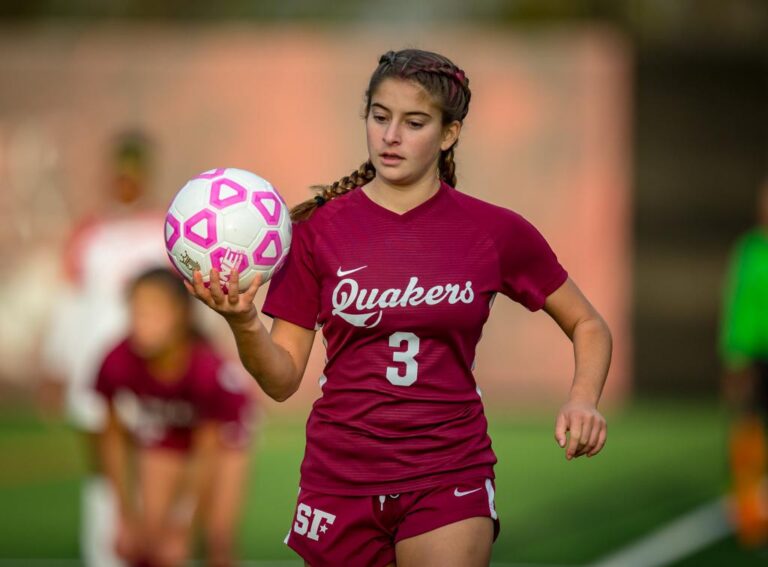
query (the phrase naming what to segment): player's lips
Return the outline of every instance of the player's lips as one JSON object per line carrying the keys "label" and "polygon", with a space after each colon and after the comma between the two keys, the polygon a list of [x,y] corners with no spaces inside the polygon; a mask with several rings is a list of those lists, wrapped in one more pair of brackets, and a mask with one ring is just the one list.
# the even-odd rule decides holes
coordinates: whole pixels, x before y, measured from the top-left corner
{"label": "player's lips", "polygon": [[395,165],[401,162],[405,158],[395,153],[387,152],[379,154],[380,159],[384,165]]}

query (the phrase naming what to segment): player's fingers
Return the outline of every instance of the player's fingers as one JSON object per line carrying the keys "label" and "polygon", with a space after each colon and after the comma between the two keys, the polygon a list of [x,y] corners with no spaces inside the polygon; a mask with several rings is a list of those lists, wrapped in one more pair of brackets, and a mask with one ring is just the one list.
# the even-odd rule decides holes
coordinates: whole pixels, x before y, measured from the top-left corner
{"label": "player's fingers", "polygon": [[191,283],[193,288],[194,294],[201,298],[202,298],[201,292],[201,288],[203,288],[202,283],[202,275],[198,270],[193,271],[192,279]]}
{"label": "player's fingers", "polygon": [[196,296],[204,302],[210,307],[214,307],[209,291],[206,288],[203,282],[202,273],[196,269],[193,273],[193,288]]}
{"label": "player's fingers", "polygon": [[228,290],[227,297],[229,304],[233,306],[237,305],[239,298],[239,270],[236,268],[232,270],[228,284]]}
{"label": "player's fingers", "polygon": [[212,268],[210,272],[210,277],[209,290],[212,297],[217,306],[221,306],[224,302],[224,293],[221,286],[221,282],[220,277],[218,271]]}
{"label": "player's fingers", "polygon": [[196,293],[193,286],[185,279],[184,281],[183,279],[183,283],[188,292],[194,296],[197,297]]}
{"label": "player's fingers", "polygon": [[581,429],[580,434],[577,440],[576,449],[573,458],[582,456],[585,452],[591,433],[593,427],[591,418],[588,416],[582,416],[581,421]]}
{"label": "player's fingers", "polygon": [[586,445],[583,450],[583,453],[589,455],[593,451],[597,444],[599,437],[600,433],[603,429],[603,425],[599,420],[593,425],[589,439]]}
{"label": "player's fingers", "polygon": [[565,448],[566,438],[566,432],[568,428],[568,421],[566,415],[563,413],[559,413],[556,419],[554,436],[556,441],[561,448]]}
{"label": "player's fingers", "polygon": [[594,426],[594,416],[584,416],[582,423],[582,429],[581,434],[579,440],[579,446],[582,448],[588,445]]}
{"label": "player's fingers", "polygon": [[584,424],[580,441],[577,452],[575,456],[578,457],[586,455],[591,451],[598,438],[600,429],[600,423],[596,416],[586,416],[584,420]]}
{"label": "player's fingers", "polygon": [[256,293],[261,285],[263,278],[262,274],[257,273],[247,290],[243,294],[243,298],[246,303],[246,305],[250,305],[254,301]]}
{"label": "player's fingers", "polygon": [[592,457],[601,451],[605,444],[607,437],[607,427],[604,423],[600,431],[598,436],[598,440],[594,448],[588,453],[588,457]]}
{"label": "player's fingers", "polygon": [[569,460],[574,457],[577,452],[583,425],[581,416],[577,415],[570,415],[570,436],[566,451],[566,458]]}

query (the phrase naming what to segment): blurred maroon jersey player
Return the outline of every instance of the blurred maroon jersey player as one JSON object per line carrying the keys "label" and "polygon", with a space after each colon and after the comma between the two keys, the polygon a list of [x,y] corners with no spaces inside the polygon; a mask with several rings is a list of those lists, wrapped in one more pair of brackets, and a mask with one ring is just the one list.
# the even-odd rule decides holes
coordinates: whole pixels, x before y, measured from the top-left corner
{"label": "blurred maroon jersey player", "polygon": [[251,401],[248,395],[248,386],[242,375],[242,371],[230,363],[225,363],[203,339],[198,339],[191,344],[185,371],[172,381],[163,381],[152,375],[145,359],[132,348],[130,340],[126,338],[107,355],[99,373],[95,388],[107,399],[114,402],[121,419],[128,427],[137,443],[145,448],[163,448],[184,451],[190,450],[194,431],[203,421],[210,420],[221,423],[221,442],[230,448],[245,448],[249,440],[251,417]]}
{"label": "blurred maroon jersey player", "polygon": [[[240,367],[223,361],[192,324],[191,301],[179,276],[167,269],[153,269],[138,276],[129,287],[130,333],[104,358],[94,388],[107,402],[107,421],[100,445],[103,467],[117,495],[117,534],[113,543],[121,557],[138,567],[180,567],[188,560],[195,525],[200,522],[205,540],[207,567],[231,567],[234,563],[233,551],[234,535],[245,479],[252,410],[250,380]],[[129,475],[131,456],[135,457],[138,473],[135,487]]]}
{"label": "blurred maroon jersey player", "polygon": [[95,378],[106,353],[127,332],[128,315],[125,303],[125,286],[143,270],[168,265],[165,250],[157,235],[162,232],[163,216],[149,208],[145,201],[150,193],[154,151],[152,141],[141,131],[125,131],[116,136],[111,144],[102,145],[110,152],[104,173],[105,179],[99,191],[92,191],[88,200],[91,210],[88,218],[79,221],[65,244],[62,255],[61,276],[56,285],[56,298],[41,347],[41,356],[45,374],[40,386],[41,395],[50,410],[66,409],[67,416],[80,437],[86,454],[86,468],[81,487],[80,510],[80,557],[85,567],[125,567],[125,562],[115,555],[111,544],[115,534],[115,496],[96,459],[97,440],[105,425],[106,411],[104,401],[94,389]]}

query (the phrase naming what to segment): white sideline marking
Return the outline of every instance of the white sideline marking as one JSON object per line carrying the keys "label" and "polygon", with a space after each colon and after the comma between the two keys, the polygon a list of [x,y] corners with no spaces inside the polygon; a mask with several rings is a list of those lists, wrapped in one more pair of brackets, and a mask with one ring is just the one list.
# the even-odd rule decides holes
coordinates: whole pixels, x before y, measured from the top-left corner
{"label": "white sideline marking", "polygon": [[616,551],[593,563],[589,567],[659,567],[667,565],[692,554],[702,548],[727,536],[733,529],[729,522],[727,512],[728,498],[722,497],[713,502],[703,505],[659,528],[627,546]]}

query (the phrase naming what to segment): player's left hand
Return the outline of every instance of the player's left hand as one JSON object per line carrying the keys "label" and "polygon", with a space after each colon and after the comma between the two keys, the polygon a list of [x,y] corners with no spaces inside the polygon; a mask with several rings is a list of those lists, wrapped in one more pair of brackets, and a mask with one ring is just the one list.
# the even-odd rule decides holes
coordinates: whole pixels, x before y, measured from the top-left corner
{"label": "player's left hand", "polygon": [[[575,400],[571,400],[562,406],[557,416],[555,426],[555,439],[559,446],[566,449],[566,456],[568,460],[584,455],[591,457],[598,453],[603,447],[606,441],[607,429],[606,420],[592,403]],[[569,432],[568,439],[565,435]]]}

